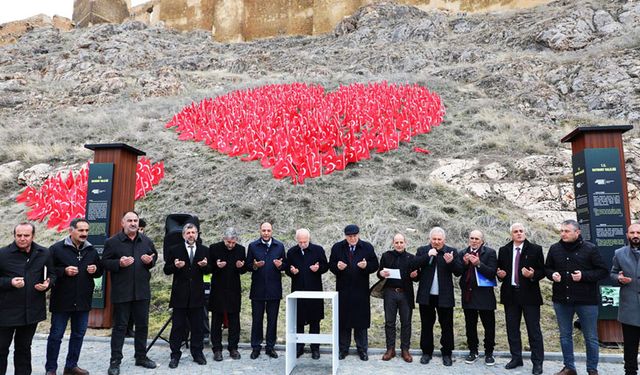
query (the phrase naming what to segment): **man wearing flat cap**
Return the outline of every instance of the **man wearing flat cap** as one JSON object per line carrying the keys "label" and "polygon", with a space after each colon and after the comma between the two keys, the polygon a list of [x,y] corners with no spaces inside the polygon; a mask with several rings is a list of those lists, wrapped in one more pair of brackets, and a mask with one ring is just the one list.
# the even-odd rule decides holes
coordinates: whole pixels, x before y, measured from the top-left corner
{"label": "man wearing flat cap", "polygon": [[344,228],[345,239],[336,243],[332,247],[329,264],[331,272],[336,275],[336,289],[339,293],[339,358],[344,359],[348,354],[351,341],[351,335],[352,329],[360,360],[368,361],[368,337],[367,330],[370,325],[370,309],[369,276],[378,269],[379,263],[373,247],[370,243],[359,239],[359,229],[357,225],[351,224]]}

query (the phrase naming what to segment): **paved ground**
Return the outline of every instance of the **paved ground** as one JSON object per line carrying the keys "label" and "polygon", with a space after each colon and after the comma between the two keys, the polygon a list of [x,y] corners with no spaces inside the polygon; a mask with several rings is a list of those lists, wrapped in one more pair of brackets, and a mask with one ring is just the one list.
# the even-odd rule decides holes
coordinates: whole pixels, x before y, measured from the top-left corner
{"label": "paved ground", "polygon": [[[178,368],[174,370],[168,368],[170,350],[165,342],[159,341],[150,350],[149,357],[157,362],[159,367],[153,371],[134,366],[132,339],[127,339],[124,348],[124,358],[121,368],[121,375],[181,374],[196,375],[216,373],[231,374],[285,374],[284,348],[276,347],[281,358],[271,359],[262,354],[257,360],[249,359],[250,351],[246,344],[241,346],[242,359],[234,361],[228,357],[228,353],[224,352],[225,359],[221,362],[213,362],[211,349],[206,348],[207,365],[201,366],[194,363],[188,353],[184,354]],[[454,352],[455,361],[452,367],[442,366],[441,358],[437,357],[428,365],[420,365],[418,353],[414,353],[414,363],[408,364],[398,358],[385,362],[380,359],[383,352],[381,349],[370,349],[370,360],[366,362],[360,361],[356,355],[351,355],[341,362],[338,373],[342,375],[387,374],[407,373],[449,375],[459,375],[468,372],[478,375],[490,374],[509,375],[522,375],[531,373],[531,364],[525,360],[525,366],[514,370],[505,370],[504,366],[509,360],[508,353],[496,353],[496,366],[486,367],[481,359],[473,365],[466,365],[461,357],[467,353]],[[86,337],[79,364],[94,374],[106,374],[110,353],[109,338],[101,337]],[[318,375],[331,373],[331,361],[327,346],[326,351],[324,347],[320,360],[312,360],[309,353],[298,359],[298,366],[294,369],[293,374],[309,374]],[[46,335],[37,334],[32,346],[34,374],[44,373],[46,342]],[[623,374],[622,355],[602,355],[599,370],[602,375]],[[547,353],[544,365],[545,374],[553,374],[562,368],[561,356],[557,353]],[[577,368],[579,374],[586,374],[584,354],[578,356]],[[68,334],[63,342],[59,363],[63,366]],[[13,373],[11,354],[7,373]],[[59,368],[58,375],[63,372]]]}

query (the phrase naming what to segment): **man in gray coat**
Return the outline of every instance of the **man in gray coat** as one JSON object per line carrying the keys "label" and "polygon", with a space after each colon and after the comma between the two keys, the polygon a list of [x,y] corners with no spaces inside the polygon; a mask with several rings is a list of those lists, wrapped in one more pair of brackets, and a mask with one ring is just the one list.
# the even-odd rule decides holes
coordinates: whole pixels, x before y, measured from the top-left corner
{"label": "man in gray coat", "polygon": [[636,375],[638,368],[637,358],[640,335],[640,284],[639,280],[640,274],[640,224],[633,224],[628,227],[627,236],[629,241],[628,245],[616,250],[611,271],[611,278],[620,285],[618,320],[621,322],[624,341],[624,363],[625,375]]}

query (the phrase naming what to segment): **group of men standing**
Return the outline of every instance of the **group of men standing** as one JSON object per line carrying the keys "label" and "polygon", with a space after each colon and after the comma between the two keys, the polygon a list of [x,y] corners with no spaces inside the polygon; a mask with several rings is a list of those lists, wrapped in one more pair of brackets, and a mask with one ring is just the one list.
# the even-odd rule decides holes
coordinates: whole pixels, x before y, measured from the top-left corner
{"label": "group of men standing", "polygon": [[[387,350],[381,359],[389,360],[395,356],[396,316],[400,314],[402,359],[410,363],[411,314],[414,308],[413,282],[419,283],[415,299],[419,306],[421,325],[420,344],[422,365],[432,361],[434,346],[433,326],[438,319],[442,332],[440,341],[443,365],[451,367],[453,348],[454,276],[458,277],[469,353],[463,360],[471,364],[479,358],[478,318],[484,327],[484,363],[494,365],[496,299],[493,289],[500,279],[500,303],[504,305],[507,334],[511,358],[504,368],[511,369],[523,366],[520,324],[523,317],[528,334],[534,375],[543,373],[544,347],[540,323],[540,307],[543,303],[539,283],[545,276],[553,282],[553,304],[559,328],[564,367],[555,375],[576,375],[573,353],[573,318],[579,317],[587,351],[587,373],[597,375],[598,355],[597,321],[599,297],[598,282],[609,275],[621,287],[619,316],[625,340],[625,374],[636,375],[638,346],[640,339],[640,224],[632,224],[628,230],[629,245],[616,251],[610,273],[595,245],[583,240],[577,221],[567,220],[561,224],[560,241],[551,246],[545,261],[541,247],[528,241],[524,226],[518,222],[510,227],[511,240],[497,251],[487,246],[482,231],[473,230],[469,233],[468,246],[460,251],[447,245],[445,231],[437,226],[429,232],[430,244],[418,248],[415,256],[406,252],[406,239],[401,233],[394,236],[393,249],[384,253],[379,262],[372,245],[360,239],[358,226],[351,224],[344,228],[345,239],[333,244],[328,261],[322,246],[312,243],[309,229],[298,229],[295,234],[296,245],[286,251],[283,243],[274,238],[272,225],[267,222],[260,224],[260,237],[249,244],[246,254],[235,228],[226,229],[220,241],[207,247],[200,243],[198,226],[188,222],[182,229],[183,242],[166,249],[163,272],[173,277],[170,305],[173,309],[169,368],[177,368],[181,357],[181,346],[190,331],[190,350],[194,361],[201,365],[206,364],[203,348],[204,329],[203,308],[211,310],[211,342],[214,361],[222,361],[222,326],[229,324],[228,350],[230,358],[239,359],[238,345],[240,329],[241,274],[251,272],[251,360],[260,357],[264,342],[266,356],[278,358],[275,348],[279,307],[282,296],[282,272],[291,277],[291,291],[322,291],[322,274],[330,271],[336,276],[336,289],[339,293],[339,359],[348,356],[353,334],[359,359],[368,360],[368,329],[371,325],[369,278],[374,272],[383,283]],[[102,258],[88,241],[89,223],[83,219],[72,220],[67,237],[47,249],[33,242],[36,227],[29,223],[21,223],[14,228],[14,242],[0,251],[0,369],[0,374],[6,373],[9,346],[14,342],[14,364],[17,374],[31,374],[31,342],[38,323],[45,319],[45,293],[51,288],[51,329],[48,340],[45,369],[48,375],[56,373],[60,346],[67,324],[71,320],[71,333],[64,374],[89,374],[77,365],[89,316],[95,279],[107,271],[111,272],[113,315],[109,375],[119,375],[123,343],[130,316],[135,322],[135,365],[151,369],[158,366],[146,354],[150,297],[150,272],[158,257],[153,242],[138,230],[139,218],[135,212],[126,212],[121,219],[122,231],[107,240]],[[297,332],[302,333],[306,324],[310,333],[319,333],[324,313],[322,300],[299,300]],[[211,297],[205,301],[203,277],[211,273]],[[320,358],[319,345],[311,345],[312,359]],[[297,355],[304,355],[304,344],[298,344]]]}

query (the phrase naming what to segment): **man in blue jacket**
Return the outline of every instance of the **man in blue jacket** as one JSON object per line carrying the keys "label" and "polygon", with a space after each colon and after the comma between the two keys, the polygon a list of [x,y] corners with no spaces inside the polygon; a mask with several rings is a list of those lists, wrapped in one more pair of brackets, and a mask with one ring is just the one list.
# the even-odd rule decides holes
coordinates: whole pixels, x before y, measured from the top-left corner
{"label": "man in blue jacket", "polygon": [[0,374],[5,374],[7,369],[7,360],[10,344],[14,342],[14,362],[15,374],[31,374],[31,344],[38,322],[46,320],[46,303],[45,294],[49,287],[55,283],[55,276],[49,250],[33,242],[35,234],[35,225],[25,222],[17,225],[13,231],[15,241],[0,250],[0,315],[0,369]]}
{"label": "man in blue jacket", "polygon": [[263,321],[266,310],[267,322],[265,353],[272,358],[279,358],[274,348],[277,334],[277,320],[282,290],[281,273],[286,269],[286,257],[284,245],[279,241],[272,237],[272,224],[265,222],[260,225],[260,238],[250,244],[247,251],[246,264],[248,271],[252,273],[250,295],[252,310],[251,344],[252,348],[251,359],[256,359],[260,355],[263,338]]}
{"label": "man in blue jacket", "polygon": [[81,217],[71,220],[68,236],[50,247],[50,251],[57,280],[56,284],[52,291],[50,300],[51,326],[47,342],[46,362],[45,369],[48,375],[56,375],[57,363],[61,342],[69,320],[71,321],[71,330],[67,355],[63,373],[71,375],[86,375],[90,373],[77,365],[88,323],[89,312],[92,304],[92,298],[95,284],[94,279],[102,276],[103,271],[97,250],[87,240],[89,232],[89,222]]}

